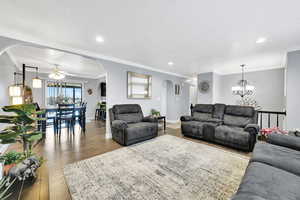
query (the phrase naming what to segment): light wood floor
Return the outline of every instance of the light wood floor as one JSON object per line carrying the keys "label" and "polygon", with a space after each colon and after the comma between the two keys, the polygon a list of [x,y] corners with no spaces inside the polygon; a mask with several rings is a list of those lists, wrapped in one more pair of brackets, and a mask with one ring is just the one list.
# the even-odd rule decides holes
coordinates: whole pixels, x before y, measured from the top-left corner
{"label": "light wood floor", "polygon": [[[21,199],[31,200],[34,199],[45,199],[48,194],[51,200],[70,200],[71,198],[64,177],[62,169],[67,164],[82,160],[120,148],[122,147],[112,140],[105,138],[105,129],[104,124],[98,121],[93,121],[87,124],[87,130],[85,134],[81,133],[79,126],[77,128],[74,136],[63,131],[60,138],[54,136],[52,129],[48,129],[46,139],[36,147],[36,151],[42,154],[46,160],[43,167],[40,170],[42,175],[38,182],[30,188],[26,189]],[[216,147],[228,151],[248,156],[251,155],[248,153],[240,152],[232,149],[198,140],[183,137],[186,139]],[[160,131],[159,135],[167,134],[182,137],[180,129],[167,128],[166,132]],[[47,190],[46,186],[49,186],[49,195]],[[42,182],[49,181],[49,185]],[[34,196],[38,196],[41,198],[31,198]]]}

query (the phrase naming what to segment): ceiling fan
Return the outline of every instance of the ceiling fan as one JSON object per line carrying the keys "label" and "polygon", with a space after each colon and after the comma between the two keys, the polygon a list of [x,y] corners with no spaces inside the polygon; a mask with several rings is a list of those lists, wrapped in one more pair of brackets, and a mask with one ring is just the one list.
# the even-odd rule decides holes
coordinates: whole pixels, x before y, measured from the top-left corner
{"label": "ceiling fan", "polygon": [[55,66],[53,70],[48,76],[49,78],[59,80],[64,79],[66,76],[65,72],[60,70],[59,69],[57,64],[55,64]]}
{"label": "ceiling fan", "polygon": [[49,78],[59,80],[63,79],[67,76],[76,76],[76,75],[63,71],[59,69],[59,65],[57,64],[52,64],[56,67],[54,67],[52,72],[48,75]]}

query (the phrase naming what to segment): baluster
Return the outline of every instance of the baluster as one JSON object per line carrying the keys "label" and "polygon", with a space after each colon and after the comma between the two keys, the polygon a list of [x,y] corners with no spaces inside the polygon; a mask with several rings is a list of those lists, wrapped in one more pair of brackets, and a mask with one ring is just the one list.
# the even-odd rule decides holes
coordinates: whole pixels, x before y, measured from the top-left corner
{"label": "baluster", "polygon": [[262,128],[262,117],[263,113],[261,111],[260,116],[260,128]]}
{"label": "baluster", "polygon": [[270,128],[270,112],[268,115],[268,128]]}
{"label": "baluster", "polygon": [[277,127],[279,127],[279,114],[277,112]]}

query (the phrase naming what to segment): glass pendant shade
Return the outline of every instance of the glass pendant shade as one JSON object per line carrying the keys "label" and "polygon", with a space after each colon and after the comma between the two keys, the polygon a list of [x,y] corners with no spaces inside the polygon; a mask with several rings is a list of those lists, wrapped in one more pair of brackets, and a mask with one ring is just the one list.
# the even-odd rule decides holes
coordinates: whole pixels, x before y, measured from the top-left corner
{"label": "glass pendant shade", "polygon": [[244,69],[245,65],[241,65],[242,69],[242,78],[238,83],[237,85],[232,87],[232,92],[234,95],[238,95],[242,97],[242,98],[247,95],[252,95],[254,93],[255,87],[249,84],[247,80],[245,80],[244,75]]}
{"label": "glass pendant shade", "polygon": [[24,103],[23,102],[23,97],[21,96],[16,96],[12,97],[12,105],[16,105]]}
{"label": "glass pendant shade", "polygon": [[36,77],[37,78],[32,79],[32,87],[35,88],[42,88],[42,80]]}
{"label": "glass pendant shade", "polygon": [[11,85],[13,86],[9,86],[9,96],[14,97],[18,97],[22,95],[22,90],[21,86],[17,85]]}

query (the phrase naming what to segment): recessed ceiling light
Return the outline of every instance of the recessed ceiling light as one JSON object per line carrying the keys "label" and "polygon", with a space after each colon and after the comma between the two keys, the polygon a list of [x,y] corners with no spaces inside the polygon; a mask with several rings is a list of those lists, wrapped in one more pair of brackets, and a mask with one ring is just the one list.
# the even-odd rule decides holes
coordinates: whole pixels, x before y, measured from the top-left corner
{"label": "recessed ceiling light", "polygon": [[257,39],[256,42],[258,44],[266,42],[266,38],[262,37],[261,37]]}
{"label": "recessed ceiling light", "polygon": [[96,41],[100,43],[104,42],[104,40],[102,36],[97,36],[96,39]]}
{"label": "recessed ceiling light", "polygon": [[174,63],[170,61],[171,62],[168,62],[169,67],[170,66],[173,66],[174,64]]}

